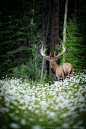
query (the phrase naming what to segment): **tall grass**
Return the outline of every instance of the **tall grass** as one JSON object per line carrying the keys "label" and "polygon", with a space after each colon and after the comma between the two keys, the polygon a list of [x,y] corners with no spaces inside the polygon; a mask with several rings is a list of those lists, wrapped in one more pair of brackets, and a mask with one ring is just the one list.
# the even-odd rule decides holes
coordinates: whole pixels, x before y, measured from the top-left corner
{"label": "tall grass", "polygon": [[63,128],[67,129],[72,128],[77,129],[75,128],[85,129],[86,123],[85,119],[86,107],[86,75],[83,71],[83,73],[79,73],[71,78],[72,79],[67,79],[63,82],[56,81],[54,84],[49,85],[49,83],[45,84],[39,84],[31,86],[30,84],[26,82],[22,82],[22,80],[20,79],[10,79],[0,80],[0,92],[1,90],[0,97],[0,103],[1,101],[0,108],[1,113],[0,116],[0,129],[49,129],[63,129]]}

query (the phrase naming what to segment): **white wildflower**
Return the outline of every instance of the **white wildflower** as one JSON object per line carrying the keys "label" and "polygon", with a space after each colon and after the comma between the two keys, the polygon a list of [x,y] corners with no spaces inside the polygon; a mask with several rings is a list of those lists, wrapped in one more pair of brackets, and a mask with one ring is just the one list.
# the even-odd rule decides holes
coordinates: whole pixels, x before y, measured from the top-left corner
{"label": "white wildflower", "polygon": [[21,120],[21,124],[24,125],[26,124],[26,121],[23,117]]}
{"label": "white wildflower", "polygon": [[33,129],[42,129],[42,127],[38,125],[36,125],[31,128]]}
{"label": "white wildflower", "polygon": [[56,117],[56,113],[54,112],[50,112],[49,117],[54,118]]}
{"label": "white wildflower", "polygon": [[9,125],[10,127],[15,129],[19,129],[21,127],[16,123],[10,123]]}

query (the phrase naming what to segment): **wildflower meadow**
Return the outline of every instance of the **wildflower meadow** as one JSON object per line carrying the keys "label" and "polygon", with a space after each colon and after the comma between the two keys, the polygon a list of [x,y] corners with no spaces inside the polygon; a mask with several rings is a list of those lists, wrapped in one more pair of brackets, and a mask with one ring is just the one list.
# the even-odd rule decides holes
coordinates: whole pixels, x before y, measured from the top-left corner
{"label": "wildflower meadow", "polygon": [[86,125],[86,71],[75,75],[69,79],[67,79],[64,81],[55,81],[54,84],[46,83],[34,84],[27,83],[25,80],[23,83],[22,79],[18,79],[14,78],[10,79],[8,78],[0,80],[0,125],[0,129],[85,129]]}

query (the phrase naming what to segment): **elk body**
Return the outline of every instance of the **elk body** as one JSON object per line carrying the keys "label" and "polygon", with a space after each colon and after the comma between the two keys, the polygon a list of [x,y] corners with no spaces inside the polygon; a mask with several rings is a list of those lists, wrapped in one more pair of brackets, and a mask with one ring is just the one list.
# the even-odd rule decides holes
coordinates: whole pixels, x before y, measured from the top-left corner
{"label": "elk body", "polygon": [[40,51],[41,55],[45,57],[47,57],[46,58],[49,62],[50,60],[50,68],[53,74],[55,74],[55,75],[58,79],[59,81],[62,77],[62,80],[66,80],[65,79],[68,75],[73,76],[73,66],[69,63],[64,63],[63,65],[59,65],[55,62],[59,59],[57,58],[62,55],[66,50],[63,44],[62,45],[63,50],[61,54],[58,55],[53,57],[47,56],[45,54],[45,52],[46,48],[43,52],[43,44],[41,50]]}

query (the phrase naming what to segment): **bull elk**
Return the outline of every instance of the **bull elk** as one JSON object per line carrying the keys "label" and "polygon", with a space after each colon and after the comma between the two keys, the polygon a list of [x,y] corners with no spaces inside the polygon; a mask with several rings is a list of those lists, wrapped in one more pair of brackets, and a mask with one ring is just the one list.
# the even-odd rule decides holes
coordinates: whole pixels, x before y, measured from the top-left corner
{"label": "bull elk", "polygon": [[45,50],[47,49],[43,50],[43,45],[42,43],[42,47],[40,51],[41,55],[47,59],[49,62],[50,60],[50,68],[53,74],[55,74],[55,75],[58,79],[59,81],[62,77],[62,80],[66,80],[65,79],[70,73],[71,78],[73,75],[73,66],[69,63],[64,63],[63,65],[59,65],[55,62],[59,59],[57,58],[62,55],[66,50],[63,44],[62,42],[62,46],[63,50],[61,54],[55,56],[54,54],[54,57],[48,56],[45,55]]}

